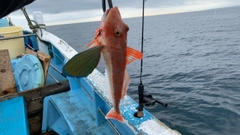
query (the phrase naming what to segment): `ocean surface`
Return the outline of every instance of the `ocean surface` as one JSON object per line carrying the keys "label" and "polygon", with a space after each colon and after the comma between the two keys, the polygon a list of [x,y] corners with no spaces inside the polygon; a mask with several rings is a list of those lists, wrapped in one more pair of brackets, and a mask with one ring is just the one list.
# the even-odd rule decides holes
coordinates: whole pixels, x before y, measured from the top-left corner
{"label": "ocean surface", "polygon": [[[144,44],[143,75],[143,83],[145,86],[145,92],[152,93],[153,97],[168,103],[168,107],[165,108],[158,104],[150,107],[144,107],[156,117],[171,128],[177,130],[184,135],[240,135],[240,7],[232,7],[230,8],[214,9],[205,11],[173,14],[145,17]],[[83,47],[93,39],[95,31],[99,26],[99,22],[71,24],[47,27],[47,30],[54,33],[63,39],[79,52],[83,51]],[[128,40],[128,45],[136,49],[140,50],[141,42],[141,17],[138,18],[124,19],[124,22],[129,25]],[[131,78],[131,83],[128,91],[128,95],[138,102],[138,88],[140,72],[140,61],[136,61],[126,66]],[[98,69],[103,73],[105,68],[104,61],[101,59]]]}

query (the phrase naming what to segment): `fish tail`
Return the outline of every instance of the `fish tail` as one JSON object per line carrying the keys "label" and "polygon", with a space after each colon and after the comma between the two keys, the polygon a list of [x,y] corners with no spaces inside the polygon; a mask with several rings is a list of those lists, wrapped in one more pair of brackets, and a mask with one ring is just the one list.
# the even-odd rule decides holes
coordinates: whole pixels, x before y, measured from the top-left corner
{"label": "fish tail", "polygon": [[118,112],[114,111],[113,107],[107,114],[105,117],[107,119],[114,119],[119,121],[123,123],[124,123],[124,120],[120,112]]}

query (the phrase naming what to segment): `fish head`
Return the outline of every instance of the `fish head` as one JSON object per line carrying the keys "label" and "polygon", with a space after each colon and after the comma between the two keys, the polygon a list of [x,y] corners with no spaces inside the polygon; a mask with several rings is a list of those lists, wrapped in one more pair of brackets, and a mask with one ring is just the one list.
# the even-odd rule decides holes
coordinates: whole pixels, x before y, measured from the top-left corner
{"label": "fish head", "polygon": [[94,40],[87,45],[91,47],[98,46],[104,46],[104,48],[109,48],[107,47],[116,48],[114,47],[119,48],[126,47],[127,43],[127,33],[129,29],[128,25],[123,22],[121,15],[118,8],[116,6],[112,8],[107,10],[102,17],[100,24],[100,26],[96,31]]}

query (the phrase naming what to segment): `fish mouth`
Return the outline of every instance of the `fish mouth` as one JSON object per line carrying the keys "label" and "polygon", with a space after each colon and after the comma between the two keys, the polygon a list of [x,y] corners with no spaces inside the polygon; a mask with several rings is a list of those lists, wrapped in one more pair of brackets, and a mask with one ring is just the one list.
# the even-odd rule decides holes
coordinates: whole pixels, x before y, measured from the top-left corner
{"label": "fish mouth", "polygon": [[104,14],[102,19],[105,20],[109,13],[111,9],[107,9]]}
{"label": "fish mouth", "polygon": [[102,22],[103,25],[106,21],[109,15],[111,9],[107,9],[104,13],[101,20]]}
{"label": "fish mouth", "polygon": [[117,6],[114,7],[106,10],[103,16],[105,17],[103,18],[107,18],[107,16],[112,16],[117,15],[121,16],[119,10]]}

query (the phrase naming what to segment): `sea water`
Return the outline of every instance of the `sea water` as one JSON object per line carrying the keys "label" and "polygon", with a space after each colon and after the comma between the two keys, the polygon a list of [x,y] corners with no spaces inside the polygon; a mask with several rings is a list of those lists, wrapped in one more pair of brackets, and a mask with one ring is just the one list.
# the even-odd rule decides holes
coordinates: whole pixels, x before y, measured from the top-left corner
{"label": "sea water", "polygon": [[[159,105],[148,107],[144,107],[156,117],[171,128],[176,130],[185,135],[240,135],[240,7],[232,7],[230,8],[215,9],[204,11],[163,15],[145,17],[144,40],[144,44],[143,75],[142,80],[145,87],[145,92],[152,94],[154,98],[167,102],[169,106],[166,109]],[[84,46],[94,38],[95,31],[99,26],[100,22],[92,22],[88,23],[83,23],[63,25],[47,27],[47,30],[54,33],[63,39],[79,52],[85,49]],[[130,29],[128,33],[128,46],[140,50],[141,42],[141,18],[123,19],[128,24]],[[140,61],[136,61],[126,66],[131,79],[130,86],[127,93],[138,103],[138,88],[140,72]],[[104,61],[101,59],[98,69],[104,73]]]}

